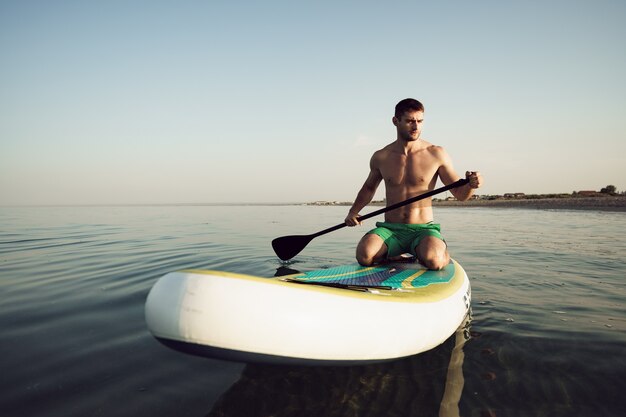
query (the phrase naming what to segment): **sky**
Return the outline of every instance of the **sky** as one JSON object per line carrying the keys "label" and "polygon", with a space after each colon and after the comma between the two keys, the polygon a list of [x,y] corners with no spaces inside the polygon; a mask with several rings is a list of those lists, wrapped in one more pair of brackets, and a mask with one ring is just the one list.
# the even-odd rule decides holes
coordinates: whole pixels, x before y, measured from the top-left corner
{"label": "sky", "polygon": [[[396,102],[407,97],[419,99],[426,107],[422,138],[445,148],[461,176],[467,170],[481,171],[485,183],[477,194],[530,193],[568,193],[614,185],[622,192],[626,187],[626,3],[621,0],[575,1],[340,1],[70,1],[0,0],[0,205],[306,202],[320,200],[352,201],[368,174],[371,154],[396,139],[391,119]],[[376,198],[385,197],[382,184]]]}

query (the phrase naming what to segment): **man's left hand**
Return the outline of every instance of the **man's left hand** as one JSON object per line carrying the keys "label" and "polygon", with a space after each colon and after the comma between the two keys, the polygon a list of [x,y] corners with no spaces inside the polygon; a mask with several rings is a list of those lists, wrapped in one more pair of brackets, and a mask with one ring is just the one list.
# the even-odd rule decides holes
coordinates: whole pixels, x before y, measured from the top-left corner
{"label": "man's left hand", "polygon": [[482,178],[481,174],[477,171],[467,171],[466,174],[466,179],[468,179],[470,188],[475,189],[481,187],[482,183]]}

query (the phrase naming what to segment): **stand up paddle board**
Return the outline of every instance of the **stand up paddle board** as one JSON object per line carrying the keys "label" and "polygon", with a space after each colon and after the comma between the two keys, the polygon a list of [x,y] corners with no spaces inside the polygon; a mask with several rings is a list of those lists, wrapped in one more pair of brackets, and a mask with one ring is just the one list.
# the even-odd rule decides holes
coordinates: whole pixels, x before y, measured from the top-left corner
{"label": "stand up paddle board", "polygon": [[277,364],[340,365],[364,364],[398,359],[429,350],[441,344],[455,332],[467,314],[470,306],[471,292],[468,277],[459,263],[453,261],[441,271],[428,270],[416,263],[393,263],[372,267],[364,267],[357,264],[269,278],[218,271],[188,270],[170,273],[159,279],[149,293],[145,307],[147,325],[154,337],[168,347],[191,354],[234,361]]}

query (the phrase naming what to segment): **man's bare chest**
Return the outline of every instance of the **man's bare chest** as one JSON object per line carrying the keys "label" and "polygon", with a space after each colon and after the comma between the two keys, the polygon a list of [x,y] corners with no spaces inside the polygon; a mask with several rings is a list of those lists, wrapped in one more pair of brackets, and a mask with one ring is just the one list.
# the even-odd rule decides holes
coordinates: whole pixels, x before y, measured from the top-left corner
{"label": "man's bare chest", "polygon": [[382,176],[387,186],[397,186],[420,187],[431,183],[437,172],[438,167],[435,160],[431,158],[403,157],[396,157],[394,158],[389,158],[380,168]]}

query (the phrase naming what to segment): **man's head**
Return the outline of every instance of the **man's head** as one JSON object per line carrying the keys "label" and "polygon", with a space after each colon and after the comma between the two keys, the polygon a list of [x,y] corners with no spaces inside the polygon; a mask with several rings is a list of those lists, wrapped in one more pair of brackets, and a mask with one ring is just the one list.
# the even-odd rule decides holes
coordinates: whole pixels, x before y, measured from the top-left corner
{"label": "man's head", "polygon": [[413,112],[418,111],[424,112],[424,107],[422,103],[417,100],[410,98],[399,101],[395,107],[395,112],[394,116],[399,119],[403,116],[405,112],[409,112],[409,111]]}
{"label": "man's head", "polygon": [[423,104],[414,99],[408,98],[398,102],[395,108],[395,114],[392,120],[393,124],[397,127],[398,139],[406,141],[414,141],[420,139],[424,110]]}

